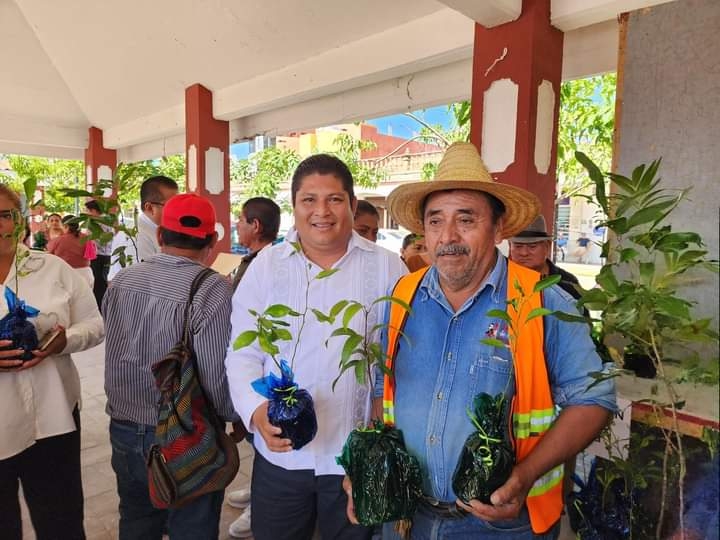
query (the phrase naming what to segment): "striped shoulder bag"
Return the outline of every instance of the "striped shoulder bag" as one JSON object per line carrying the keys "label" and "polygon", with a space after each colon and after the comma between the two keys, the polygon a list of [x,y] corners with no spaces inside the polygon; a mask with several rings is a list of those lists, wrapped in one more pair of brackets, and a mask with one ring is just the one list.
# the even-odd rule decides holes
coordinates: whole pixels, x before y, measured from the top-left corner
{"label": "striped shoulder bag", "polygon": [[147,462],[150,500],[156,508],[179,507],[207,493],[224,489],[235,478],[239,465],[239,458],[236,444],[226,432],[224,422],[220,419],[202,387],[198,371],[196,356],[190,340],[189,313],[193,298],[203,281],[215,271],[205,268],[193,280],[184,313],[183,333],[182,338],[163,359],[151,366],[160,392],[158,420],[155,433],[155,444],[151,447]]}

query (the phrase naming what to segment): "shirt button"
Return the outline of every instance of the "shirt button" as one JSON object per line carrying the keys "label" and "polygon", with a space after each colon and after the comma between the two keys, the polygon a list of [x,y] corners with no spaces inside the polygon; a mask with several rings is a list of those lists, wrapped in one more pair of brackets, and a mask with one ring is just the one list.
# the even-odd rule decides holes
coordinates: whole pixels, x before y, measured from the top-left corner
{"label": "shirt button", "polygon": [[443,394],[442,392],[438,392],[437,397],[436,395],[437,400],[442,400],[443,398]]}
{"label": "shirt button", "polygon": [[433,435],[432,434],[429,438],[429,440],[430,444],[434,444],[436,440],[436,437]]}

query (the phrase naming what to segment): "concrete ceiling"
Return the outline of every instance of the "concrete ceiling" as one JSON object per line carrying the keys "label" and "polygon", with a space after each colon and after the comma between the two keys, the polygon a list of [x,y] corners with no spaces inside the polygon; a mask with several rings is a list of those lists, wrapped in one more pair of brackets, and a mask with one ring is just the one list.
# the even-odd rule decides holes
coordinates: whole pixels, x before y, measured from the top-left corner
{"label": "concrete ceiling", "polygon": [[[474,23],[493,26],[514,20],[520,15],[521,0],[363,0],[317,0],[301,2],[294,0],[168,0],[108,2],[93,0],[0,0],[0,152],[79,158],[87,144],[87,128],[94,125],[104,130],[105,146],[118,149],[120,161],[144,159],[184,150],[184,89],[197,82],[214,91],[214,116],[230,122],[233,141],[264,133],[272,134],[417,109],[469,97]],[[653,5],[663,0],[552,0],[552,23],[566,32],[563,78],[575,78],[615,69],[618,12]]]}

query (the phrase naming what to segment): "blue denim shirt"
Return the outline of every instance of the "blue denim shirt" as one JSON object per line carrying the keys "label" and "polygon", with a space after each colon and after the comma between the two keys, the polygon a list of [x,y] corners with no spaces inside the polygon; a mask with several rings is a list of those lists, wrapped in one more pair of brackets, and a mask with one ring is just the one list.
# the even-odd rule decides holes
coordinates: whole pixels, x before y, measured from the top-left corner
{"label": "blue denim shirt", "polygon": [[[477,393],[486,392],[494,395],[504,390],[510,400],[515,392],[512,361],[509,349],[484,345],[481,340],[491,335],[507,342],[507,334],[500,320],[486,315],[490,309],[506,310],[507,259],[498,252],[497,263],[477,292],[455,313],[440,288],[436,267],[432,267],[423,278],[404,329],[407,340],[401,338],[395,363],[396,386],[395,393],[395,418],[397,427],[403,431],[406,445],[411,454],[418,458],[423,475],[423,490],[425,494],[447,502],[457,500],[452,488],[452,476],[466,438],[474,429],[466,413]],[[552,393],[556,405],[561,408],[573,405],[598,405],[611,410],[615,409],[614,383],[609,380],[588,389],[593,380],[587,372],[601,371],[602,365],[585,324],[564,322],[547,315],[544,319],[545,352]],[[549,309],[577,313],[572,297],[556,285],[543,291],[544,306]],[[375,396],[382,395],[382,377],[376,381]]]}

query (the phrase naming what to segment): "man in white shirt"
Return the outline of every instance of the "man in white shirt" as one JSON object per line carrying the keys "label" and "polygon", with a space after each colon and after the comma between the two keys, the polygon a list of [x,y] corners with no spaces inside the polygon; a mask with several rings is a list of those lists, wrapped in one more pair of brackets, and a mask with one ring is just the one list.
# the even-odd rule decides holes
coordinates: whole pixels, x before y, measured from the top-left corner
{"label": "man in white shirt", "polygon": [[[271,304],[285,304],[300,312],[304,311],[307,290],[307,306],[327,313],[338,300],[356,300],[368,306],[377,298],[384,295],[406,270],[398,256],[364,239],[353,231],[353,216],[356,204],[351,173],[343,162],[332,156],[320,154],[308,158],[300,164],[293,175],[291,191],[296,227],[288,233],[286,242],[263,249],[248,269],[233,298],[232,331],[226,366],[233,404],[254,436],[255,454],[252,483],[252,530],[255,540],[311,539],[317,520],[322,538],[366,539],[371,537],[371,529],[349,524],[345,512],[347,498],[342,489],[343,470],[335,461],[349,432],[369,419],[369,388],[360,386],[350,370],[340,378],[333,393],[332,383],[337,376],[343,341],[336,338],[329,339],[334,327],[320,323],[311,315],[306,318],[301,339],[294,356],[295,340],[279,342],[280,357],[293,363],[296,383],[313,396],[318,425],[317,436],[300,450],[292,450],[289,439],[280,438],[281,429],[270,424],[267,417],[268,401],[252,389],[251,382],[277,370],[271,359],[256,345],[234,351],[231,343],[242,332],[256,327],[248,308],[261,312]],[[313,282],[308,291],[308,277],[330,268],[339,270],[330,276]],[[377,304],[371,312],[367,327],[371,328],[383,317]],[[290,318],[288,330],[296,338],[300,329],[299,318]],[[364,322],[358,316],[352,326],[358,331],[364,331]],[[301,251],[295,250],[294,243],[299,243]]]}
{"label": "man in white shirt", "polygon": [[[163,208],[166,202],[179,192],[177,184],[173,179],[163,176],[153,176],[148,178],[142,183],[140,191],[141,205],[141,211],[138,217],[138,231],[134,246],[126,234],[121,232],[115,235],[112,245],[111,254],[120,246],[124,246],[126,256],[132,256],[132,263],[143,261],[160,251],[157,239],[157,228],[161,221]],[[122,267],[116,260],[111,266],[108,276],[108,280],[112,279]]]}

